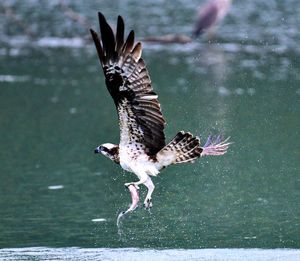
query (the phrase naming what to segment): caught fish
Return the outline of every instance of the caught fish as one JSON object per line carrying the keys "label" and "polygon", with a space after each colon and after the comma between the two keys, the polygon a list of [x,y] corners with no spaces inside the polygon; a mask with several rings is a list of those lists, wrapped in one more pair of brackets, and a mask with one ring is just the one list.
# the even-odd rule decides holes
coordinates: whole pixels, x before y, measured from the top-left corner
{"label": "caught fish", "polygon": [[132,202],[130,206],[125,212],[126,213],[132,211],[133,211],[137,208],[139,200],[139,192],[137,188],[133,185],[129,185],[128,188],[131,194],[131,196]]}
{"label": "caught fish", "polygon": [[118,216],[117,220],[117,224],[119,224],[120,218],[128,213],[133,211],[137,208],[139,200],[139,192],[137,188],[132,184],[131,183],[128,187],[129,191],[130,191],[131,197],[132,202],[129,208],[125,211],[121,212]]}

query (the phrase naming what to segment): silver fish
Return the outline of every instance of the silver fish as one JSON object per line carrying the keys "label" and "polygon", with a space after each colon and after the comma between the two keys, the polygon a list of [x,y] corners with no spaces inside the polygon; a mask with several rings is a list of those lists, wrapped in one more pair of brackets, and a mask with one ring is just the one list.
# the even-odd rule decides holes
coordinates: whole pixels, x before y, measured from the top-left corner
{"label": "silver fish", "polygon": [[131,197],[132,202],[130,206],[127,210],[122,212],[118,215],[117,222],[118,228],[119,226],[120,218],[127,214],[128,213],[133,211],[137,208],[139,200],[139,192],[137,188],[132,184],[131,183],[128,187],[129,191],[130,191]]}

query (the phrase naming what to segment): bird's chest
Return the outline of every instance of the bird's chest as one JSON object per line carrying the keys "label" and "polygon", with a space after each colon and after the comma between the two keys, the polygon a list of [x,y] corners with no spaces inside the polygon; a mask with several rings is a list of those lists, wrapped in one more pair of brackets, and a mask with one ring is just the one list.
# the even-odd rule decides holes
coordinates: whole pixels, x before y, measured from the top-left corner
{"label": "bird's chest", "polygon": [[121,157],[120,155],[120,164],[123,169],[129,172],[133,172],[131,167],[132,163],[132,162],[128,156],[127,155],[123,155],[126,157]]}
{"label": "bird's chest", "polygon": [[144,157],[142,151],[138,150],[136,146],[134,144],[130,144],[126,146],[120,146],[119,154],[120,160],[120,164],[123,169],[130,172],[135,172],[136,166],[139,165],[139,164]]}

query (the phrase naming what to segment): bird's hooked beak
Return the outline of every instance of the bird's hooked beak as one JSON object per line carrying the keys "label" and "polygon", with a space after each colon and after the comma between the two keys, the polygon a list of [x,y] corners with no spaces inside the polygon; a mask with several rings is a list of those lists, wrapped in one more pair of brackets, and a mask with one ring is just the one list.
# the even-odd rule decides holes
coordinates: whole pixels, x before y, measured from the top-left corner
{"label": "bird's hooked beak", "polygon": [[102,146],[99,146],[95,148],[94,153],[96,154],[100,153],[103,149]]}

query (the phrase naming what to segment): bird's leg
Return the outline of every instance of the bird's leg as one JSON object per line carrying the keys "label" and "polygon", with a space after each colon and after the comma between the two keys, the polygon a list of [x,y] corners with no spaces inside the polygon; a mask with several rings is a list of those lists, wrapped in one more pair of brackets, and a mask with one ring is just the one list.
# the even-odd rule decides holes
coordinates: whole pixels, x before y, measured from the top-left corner
{"label": "bird's leg", "polygon": [[127,182],[129,183],[125,183],[124,186],[128,188],[131,184],[132,185],[137,189],[139,189],[139,186],[135,184],[138,182]]}
{"label": "bird's leg", "polygon": [[144,175],[139,175],[140,179],[138,182],[132,182],[123,184],[127,187],[130,185],[134,185],[137,189],[139,189],[139,185],[142,184],[143,184],[147,181],[148,175],[146,174],[142,174]]}
{"label": "bird's leg", "polygon": [[153,206],[152,202],[152,198],[151,197],[153,192],[155,188],[155,187],[150,177],[149,176],[144,184],[148,189],[148,192],[144,201],[144,207],[147,209],[151,208]]}

